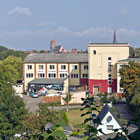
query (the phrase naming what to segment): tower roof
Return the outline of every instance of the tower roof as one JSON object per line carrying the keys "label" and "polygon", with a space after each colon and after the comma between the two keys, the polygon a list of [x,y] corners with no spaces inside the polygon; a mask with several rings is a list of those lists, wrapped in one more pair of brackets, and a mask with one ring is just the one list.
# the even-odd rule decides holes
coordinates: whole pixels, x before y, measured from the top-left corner
{"label": "tower roof", "polygon": [[114,44],[118,43],[117,42],[116,35],[116,30],[114,30],[113,43]]}

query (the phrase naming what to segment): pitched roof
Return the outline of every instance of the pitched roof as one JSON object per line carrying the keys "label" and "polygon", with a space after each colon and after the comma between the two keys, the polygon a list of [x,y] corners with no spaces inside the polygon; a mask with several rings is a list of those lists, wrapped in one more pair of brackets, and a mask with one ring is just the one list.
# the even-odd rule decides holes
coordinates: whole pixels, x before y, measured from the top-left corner
{"label": "pitched roof", "polygon": [[60,78],[35,78],[35,79],[29,82],[29,84],[64,84],[65,79],[63,78],[64,79]]}
{"label": "pitched roof", "polygon": [[99,117],[101,122],[102,122],[102,121],[108,112],[110,112],[114,118],[118,123],[121,127],[121,124],[119,120],[113,112],[110,107],[106,104],[102,109],[98,116]]}
{"label": "pitched roof", "polygon": [[58,52],[59,52],[62,46],[60,44],[59,46],[55,46],[55,49],[54,47],[53,51]]}
{"label": "pitched roof", "polygon": [[33,54],[29,54],[24,60],[23,63],[38,63],[36,62],[41,63],[62,63],[60,62],[65,63],[81,63],[79,62],[83,63],[81,62],[86,63],[88,63],[88,53],[79,53],[75,54],[69,53],[37,53]]}

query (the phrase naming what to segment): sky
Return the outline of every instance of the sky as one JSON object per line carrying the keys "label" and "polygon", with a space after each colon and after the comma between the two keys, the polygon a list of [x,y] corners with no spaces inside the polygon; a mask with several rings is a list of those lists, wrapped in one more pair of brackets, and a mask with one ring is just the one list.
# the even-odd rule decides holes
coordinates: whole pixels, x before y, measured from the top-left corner
{"label": "sky", "polygon": [[117,41],[119,43],[129,43],[133,47],[140,47],[140,0],[0,0],[0,45],[4,46],[18,50],[49,50],[51,40],[56,40],[57,45],[62,45],[66,50],[70,50],[73,48],[78,48],[78,50],[85,50],[90,42],[95,43],[112,43],[113,39],[113,33],[116,29]]}

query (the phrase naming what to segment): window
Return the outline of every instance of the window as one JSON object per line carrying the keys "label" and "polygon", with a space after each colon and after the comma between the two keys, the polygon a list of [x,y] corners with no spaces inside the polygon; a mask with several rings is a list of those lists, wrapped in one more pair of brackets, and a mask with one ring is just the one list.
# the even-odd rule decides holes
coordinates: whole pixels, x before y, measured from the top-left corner
{"label": "window", "polygon": [[60,74],[60,78],[64,78],[67,77],[67,74]]}
{"label": "window", "polygon": [[72,69],[75,70],[77,69],[77,65],[72,65]]}
{"label": "window", "polygon": [[27,65],[27,69],[32,69],[32,65]]}
{"label": "window", "polygon": [[108,62],[108,71],[111,71],[112,70],[112,66],[111,62]]}
{"label": "window", "polygon": [[120,69],[123,68],[123,65],[120,64]]}
{"label": "window", "polygon": [[88,65],[84,65],[84,69],[87,70],[88,69]]}
{"label": "window", "polygon": [[111,85],[112,83],[112,75],[110,74],[108,74],[108,84]]}
{"label": "window", "polygon": [[107,130],[113,130],[113,125],[107,125]]}
{"label": "window", "polygon": [[83,74],[82,77],[84,78],[88,78],[88,74]]}
{"label": "window", "polygon": [[108,57],[108,71],[111,71],[112,69],[112,61],[111,63],[112,59],[111,57]]}
{"label": "window", "polygon": [[123,89],[119,89],[119,92],[122,93],[125,91]]}
{"label": "window", "polygon": [[66,69],[66,65],[61,65],[61,69]]}
{"label": "window", "polygon": [[55,66],[54,65],[50,65],[50,69],[55,69]]}
{"label": "window", "polygon": [[39,65],[39,69],[43,69],[45,67],[43,65]]}
{"label": "window", "polygon": [[33,77],[33,73],[26,73],[26,77],[30,78]]}
{"label": "window", "polygon": [[78,74],[71,74],[71,78],[78,78]]}
{"label": "window", "polygon": [[93,50],[93,54],[96,55],[96,50]]}
{"label": "window", "polygon": [[45,74],[44,73],[40,73],[39,72],[38,77],[41,78],[45,77]]}
{"label": "window", "polygon": [[113,59],[110,57],[108,57],[108,61],[111,61]]}
{"label": "window", "polygon": [[56,76],[56,74],[55,73],[51,73],[50,75],[49,73],[49,78],[55,78]]}

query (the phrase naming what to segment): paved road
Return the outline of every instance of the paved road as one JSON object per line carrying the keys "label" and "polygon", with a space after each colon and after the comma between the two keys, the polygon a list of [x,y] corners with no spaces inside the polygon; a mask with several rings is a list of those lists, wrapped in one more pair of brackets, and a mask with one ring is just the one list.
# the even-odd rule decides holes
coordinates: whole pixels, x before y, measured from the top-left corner
{"label": "paved road", "polygon": [[114,105],[116,109],[117,109],[119,113],[122,118],[128,121],[130,121],[132,118],[128,112],[127,112],[126,108],[126,104],[116,104]]}
{"label": "paved road", "polygon": [[23,98],[25,102],[27,109],[29,109],[29,111],[33,112],[38,109],[38,105],[41,101],[42,103],[42,96],[41,96],[38,98],[33,98],[29,96],[25,95],[23,95]]}
{"label": "paved road", "polygon": [[[29,96],[25,95],[23,95],[23,96],[27,109],[29,109],[29,111],[33,112],[38,109],[38,105],[41,101],[42,103],[42,96],[41,96],[38,98],[33,98]],[[55,107],[52,109],[58,110],[67,109],[67,106],[57,106],[59,107]],[[79,105],[75,105],[77,106],[69,106],[69,108],[78,108],[82,107]],[[50,106],[49,108],[51,108]]]}

